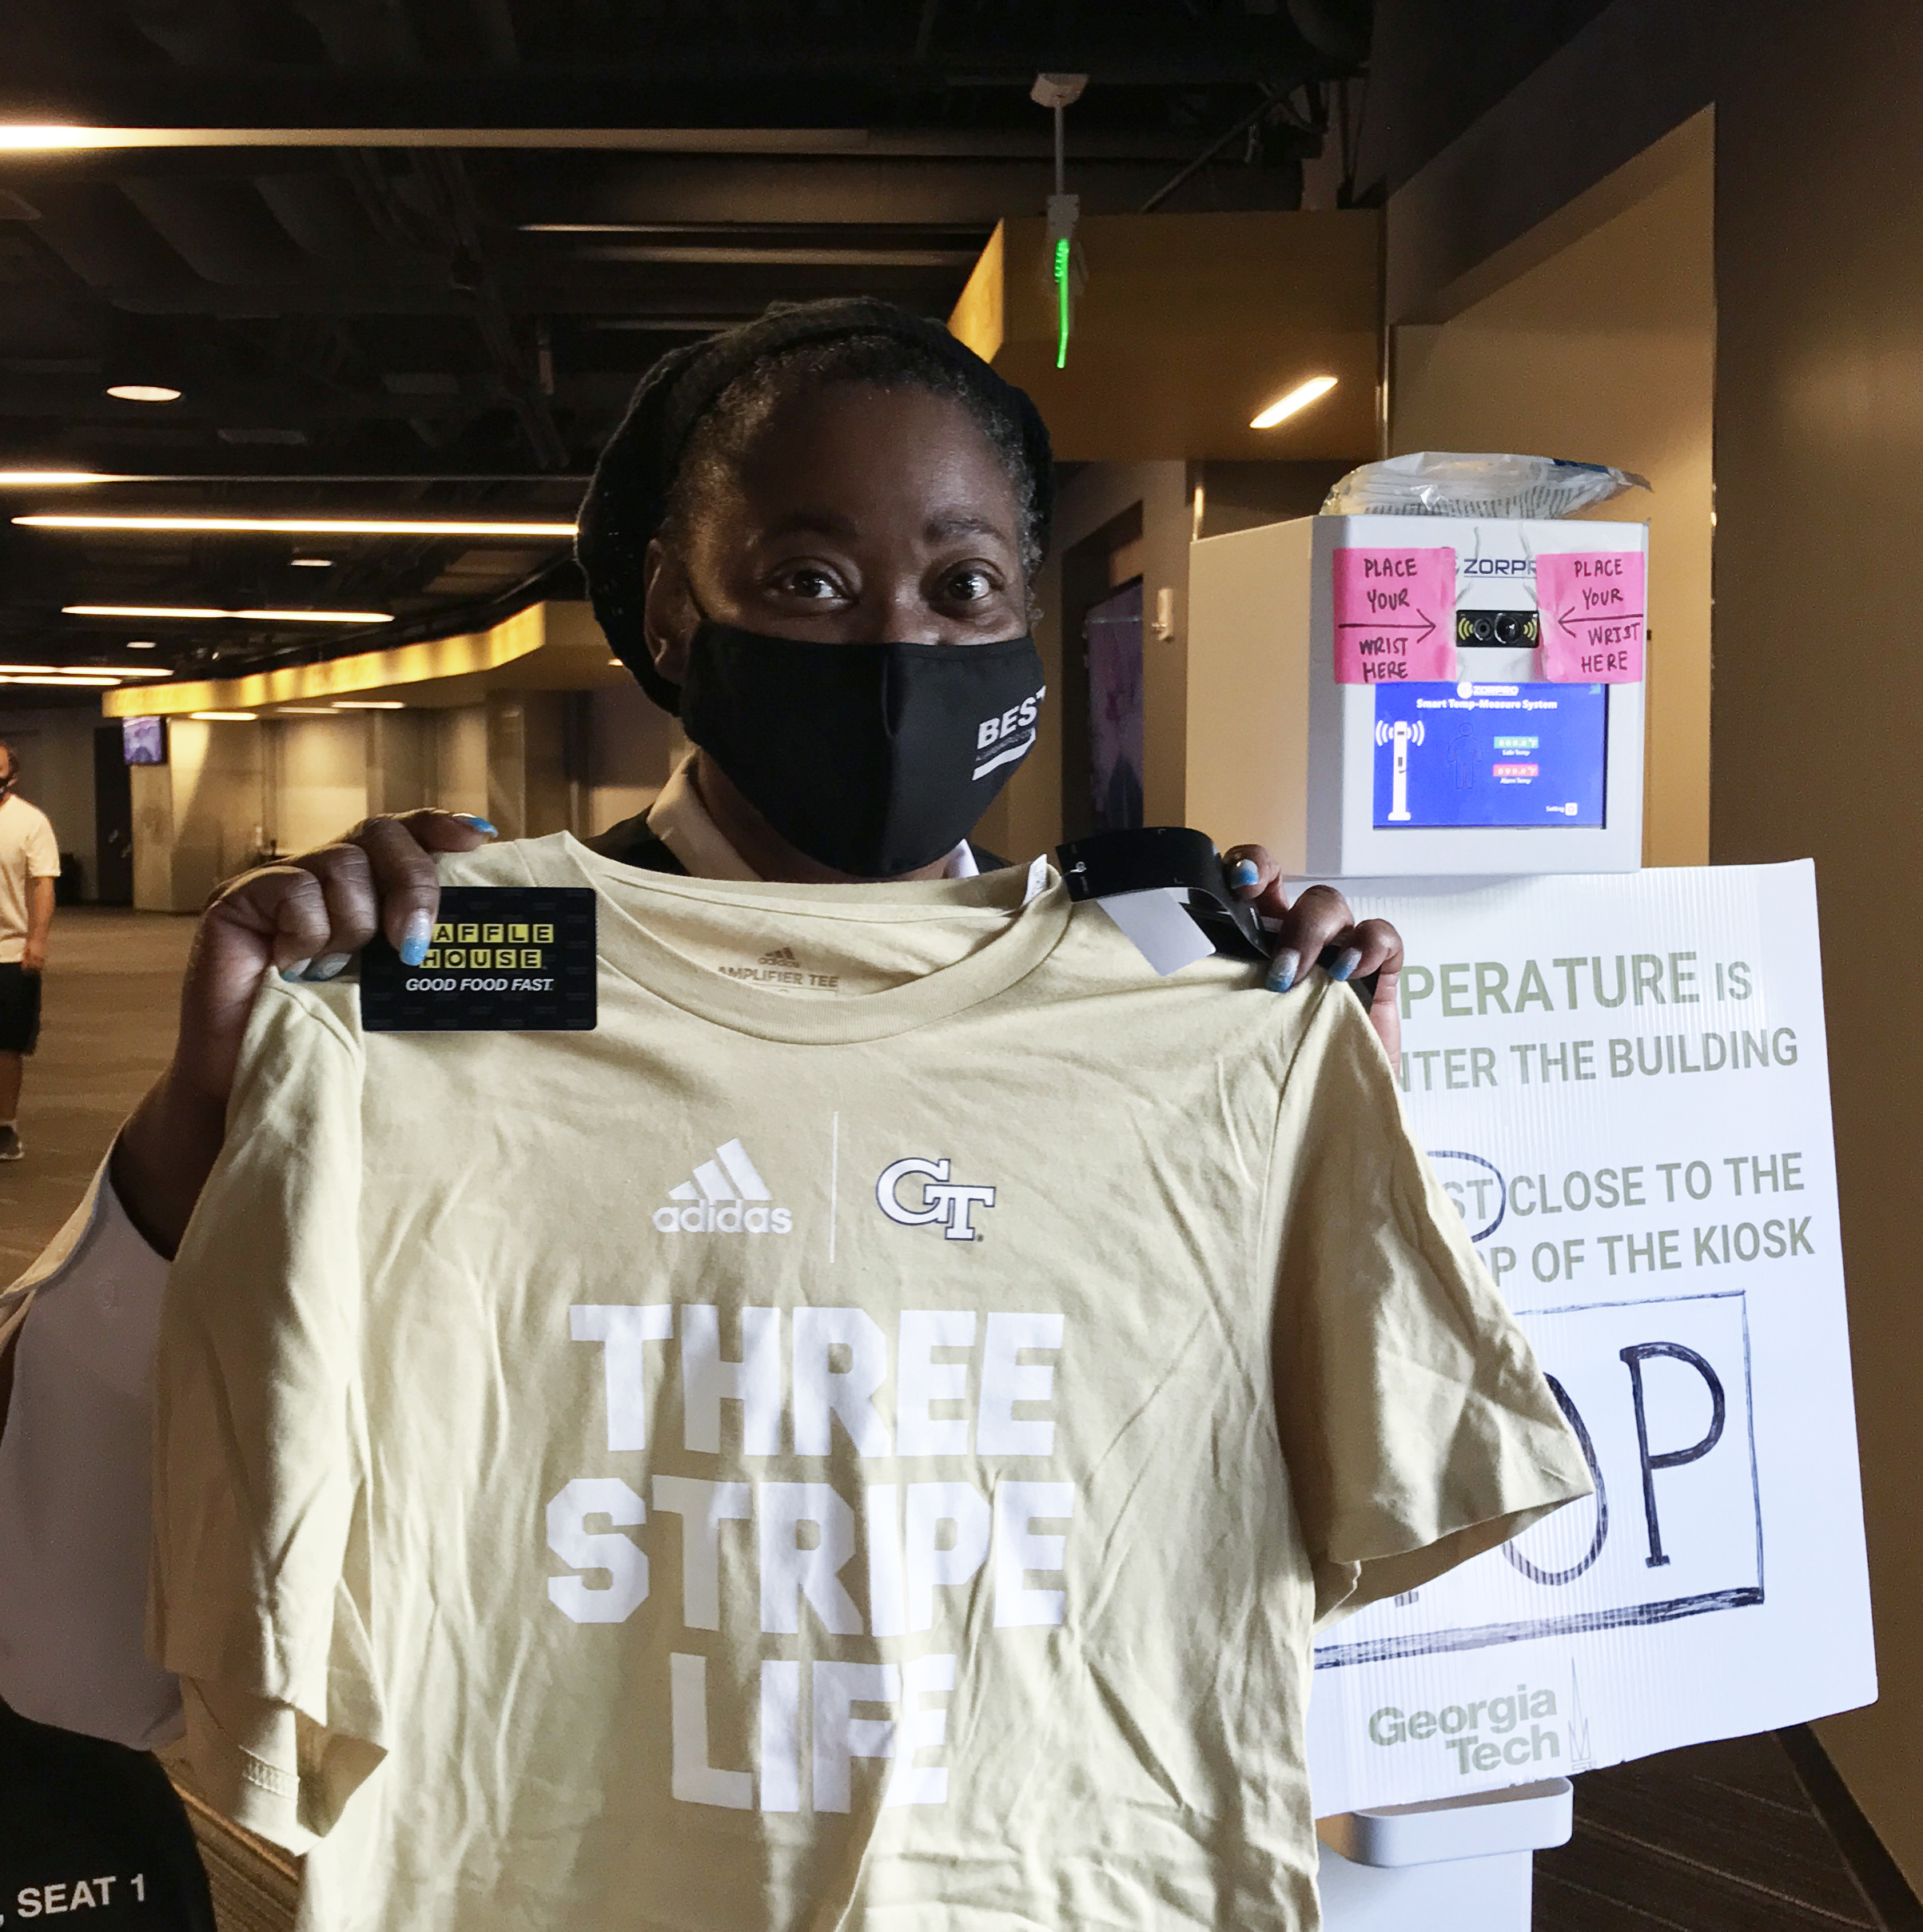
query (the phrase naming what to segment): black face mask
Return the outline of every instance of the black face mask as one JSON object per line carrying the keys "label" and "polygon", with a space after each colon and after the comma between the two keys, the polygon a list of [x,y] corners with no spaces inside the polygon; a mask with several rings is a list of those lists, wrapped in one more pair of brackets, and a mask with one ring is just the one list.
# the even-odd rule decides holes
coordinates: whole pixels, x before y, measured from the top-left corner
{"label": "black face mask", "polygon": [[706,620],[695,631],[681,691],[683,727],[781,836],[801,851],[832,869],[868,879],[897,876],[940,859],[965,837],[1033,745],[1045,679],[1031,637],[977,646],[902,643],[829,644],[772,637]]}

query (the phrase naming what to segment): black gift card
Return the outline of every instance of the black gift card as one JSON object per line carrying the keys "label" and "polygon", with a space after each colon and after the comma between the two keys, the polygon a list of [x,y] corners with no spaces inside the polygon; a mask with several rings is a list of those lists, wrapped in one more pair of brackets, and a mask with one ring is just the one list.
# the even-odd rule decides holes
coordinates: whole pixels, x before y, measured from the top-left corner
{"label": "black gift card", "polygon": [[448,886],[442,889],[433,939],[421,966],[405,966],[385,938],[376,938],[362,951],[360,966],[361,1020],[365,1031],[587,1030],[596,1026],[595,894],[589,888]]}

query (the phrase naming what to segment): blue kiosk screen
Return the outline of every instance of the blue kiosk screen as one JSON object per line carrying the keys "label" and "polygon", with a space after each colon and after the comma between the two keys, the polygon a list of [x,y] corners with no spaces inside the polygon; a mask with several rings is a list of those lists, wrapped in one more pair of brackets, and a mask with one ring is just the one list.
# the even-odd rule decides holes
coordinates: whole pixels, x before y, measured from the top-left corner
{"label": "blue kiosk screen", "polygon": [[1544,683],[1459,683],[1375,686],[1374,826],[1380,829],[1437,827],[1601,827],[1604,823],[1607,687]]}

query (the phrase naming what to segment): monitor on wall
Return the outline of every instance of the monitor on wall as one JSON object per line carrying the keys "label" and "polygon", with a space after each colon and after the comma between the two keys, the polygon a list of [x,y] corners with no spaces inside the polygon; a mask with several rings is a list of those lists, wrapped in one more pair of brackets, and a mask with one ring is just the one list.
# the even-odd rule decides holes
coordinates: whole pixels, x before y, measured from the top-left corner
{"label": "monitor on wall", "polygon": [[127,717],[122,720],[123,755],[128,765],[159,765],[167,763],[166,723],[164,718],[155,716]]}

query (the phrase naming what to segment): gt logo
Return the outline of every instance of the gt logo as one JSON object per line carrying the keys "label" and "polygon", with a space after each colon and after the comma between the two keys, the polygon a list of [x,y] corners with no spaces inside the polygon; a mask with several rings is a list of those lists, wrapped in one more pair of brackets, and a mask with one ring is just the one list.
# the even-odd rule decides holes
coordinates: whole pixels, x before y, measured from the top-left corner
{"label": "gt logo", "polygon": [[[969,1218],[974,1206],[993,1207],[997,1193],[993,1187],[950,1184],[950,1161],[912,1157],[896,1161],[882,1171],[876,1184],[876,1201],[886,1217],[901,1225],[942,1224],[946,1240],[972,1241],[980,1238]],[[924,1177],[922,1206],[912,1207],[904,1205],[898,1191],[902,1181],[911,1176]]]}

